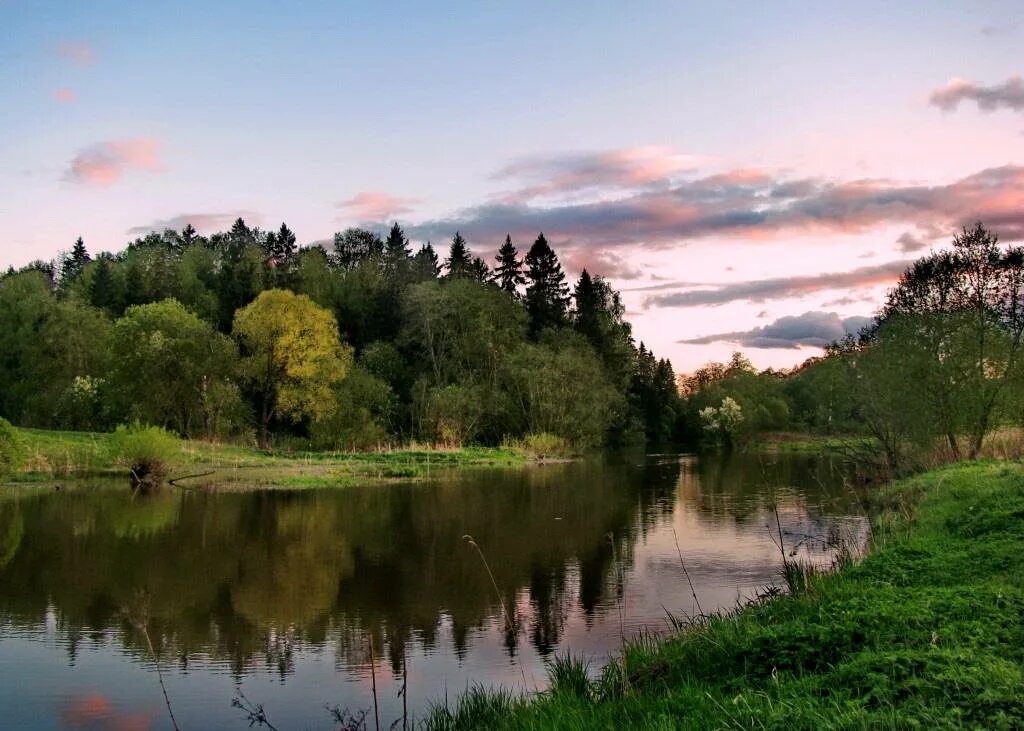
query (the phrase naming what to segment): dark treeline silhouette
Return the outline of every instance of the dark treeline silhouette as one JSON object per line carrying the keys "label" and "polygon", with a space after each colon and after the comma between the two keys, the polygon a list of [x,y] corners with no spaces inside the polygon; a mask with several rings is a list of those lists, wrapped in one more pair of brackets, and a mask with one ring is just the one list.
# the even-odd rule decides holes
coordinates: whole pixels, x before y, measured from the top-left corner
{"label": "dark treeline silhouette", "polygon": [[[1020,426],[1024,412],[1024,360],[1021,356],[1024,333],[1024,248],[1001,245],[996,236],[979,223],[955,236],[950,247],[920,258],[902,275],[867,328],[828,347],[824,356],[811,359],[791,371],[756,371],[743,355],[736,353],[728,364],[712,363],[680,379],[683,397],[682,430],[689,439],[707,438],[732,444],[766,431],[795,430],[836,435],[861,435],[872,438],[859,457],[873,457],[891,473],[913,469],[944,459],[974,458],[981,454],[985,440],[997,429]],[[1004,440],[1005,449],[1020,449]]]}
{"label": "dark treeline silhouette", "polygon": [[319,448],[355,448],[414,439],[447,444],[492,443],[544,433],[581,446],[642,441],[661,442],[675,438],[680,405],[671,364],[634,342],[619,295],[603,278],[584,272],[572,286],[542,233],[522,255],[509,236],[499,247],[493,269],[456,231],[444,257],[428,242],[414,250],[398,223],[385,236],[355,227],[335,234],[332,242],[299,247],[295,233],[285,224],[273,232],[251,228],[239,217],[228,231],[202,237],[192,226],[138,238],[119,253],[91,255],[81,237],[56,263],[37,262],[0,276],[0,414],[21,425],[73,429],[105,429],[133,420],[165,427],[191,437],[259,436],[261,442],[299,440]]}

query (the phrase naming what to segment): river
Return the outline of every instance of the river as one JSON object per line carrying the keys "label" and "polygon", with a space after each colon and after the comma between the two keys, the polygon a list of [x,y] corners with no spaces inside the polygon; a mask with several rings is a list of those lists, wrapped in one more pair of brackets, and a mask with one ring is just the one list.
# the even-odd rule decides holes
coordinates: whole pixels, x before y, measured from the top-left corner
{"label": "river", "polygon": [[640,631],[667,632],[667,612],[680,617],[732,608],[781,579],[780,530],[786,555],[827,565],[838,542],[860,545],[868,523],[834,467],[824,458],[800,456],[704,456],[662,454],[607,457],[563,464],[457,470],[415,483],[312,490],[213,491],[170,488],[156,494],[134,495],[121,481],[0,491],[0,724],[9,729],[160,729],[172,727],[160,683],[181,729],[248,728],[245,712],[231,704],[240,693],[279,729],[335,727],[327,707],[367,712],[372,727],[374,681],[383,729],[402,716],[404,703],[411,718],[477,684],[535,690],[546,685],[545,662],[568,650],[592,660],[595,670]]}

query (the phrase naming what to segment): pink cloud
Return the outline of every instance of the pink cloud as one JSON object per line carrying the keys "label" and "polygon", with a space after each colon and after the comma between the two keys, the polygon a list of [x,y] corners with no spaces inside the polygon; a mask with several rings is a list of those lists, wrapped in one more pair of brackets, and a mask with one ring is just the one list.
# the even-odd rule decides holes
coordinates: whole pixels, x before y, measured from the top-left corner
{"label": "pink cloud", "polygon": [[71,103],[76,101],[78,97],[76,92],[70,89],[64,88],[59,88],[54,91],[53,95],[55,100],[64,103]]}
{"label": "pink cloud", "polygon": [[129,228],[127,232],[130,235],[143,235],[153,232],[161,232],[168,230],[180,231],[190,224],[198,231],[202,233],[208,233],[226,229],[237,219],[241,218],[250,224],[259,224],[262,218],[259,213],[249,210],[234,210],[236,211],[181,214],[157,220],[150,223]]}
{"label": "pink cloud", "polygon": [[61,713],[61,719],[65,727],[77,729],[109,729],[113,731],[148,731],[151,727],[151,719],[146,715],[138,713],[119,712],[105,695],[93,692],[74,697],[67,702]]}
{"label": "pink cloud", "polygon": [[641,244],[652,248],[667,247],[710,236],[730,236],[756,241],[801,234],[829,235],[861,233],[885,226],[904,225],[946,233],[979,220],[1007,239],[1024,239],[1024,166],[1007,165],[981,171],[945,184],[921,185],[883,179],[826,180],[811,178],[794,179],[753,171],[736,171],[696,178],[665,180],[659,185],[581,201],[547,202],[490,202],[461,211],[457,215],[408,227],[409,234],[417,238],[439,239],[458,229],[471,238],[492,239],[510,233],[517,238],[530,238],[542,230],[552,242],[566,246],[586,245],[601,248],[617,245]]}
{"label": "pink cloud", "polygon": [[500,195],[498,199],[507,202],[523,202],[547,196],[574,194],[596,189],[635,188],[661,183],[679,173],[693,168],[699,158],[681,153],[671,148],[658,146],[641,146],[600,152],[586,152],[532,157],[516,160],[495,173],[492,177],[499,180],[512,179],[526,183],[525,187]]}
{"label": "pink cloud", "polygon": [[416,204],[421,203],[420,199],[407,197],[397,197],[380,191],[368,191],[359,193],[350,199],[339,202],[337,206],[347,211],[347,217],[361,221],[368,221],[377,222],[411,212]]}
{"label": "pink cloud", "polygon": [[83,66],[92,65],[96,60],[96,54],[94,49],[89,43],[78,41],[67,41],[60,44],[57,48],[57,54],[62,57],[79,66]]}
{"label": "pink cloud", "polygon": [[161,172],[163,168],[158,155],[160,144],[157,139],[142,137],[130,139],[102,142],[80,151],[71,161],[65,176],[68,181],[103,186],[110,185],[118,181],[127,170],[138,170],[152,172]]}
{"label": "pink cloud", "polygon": [[568,270],[579,274],[585,269],[591,274],[623,280],[640,279],[644,274],[641,268],[631,265],[627,259],[611,251],[581,247],[575,247],[563,250],[560,254],[562,262]]}

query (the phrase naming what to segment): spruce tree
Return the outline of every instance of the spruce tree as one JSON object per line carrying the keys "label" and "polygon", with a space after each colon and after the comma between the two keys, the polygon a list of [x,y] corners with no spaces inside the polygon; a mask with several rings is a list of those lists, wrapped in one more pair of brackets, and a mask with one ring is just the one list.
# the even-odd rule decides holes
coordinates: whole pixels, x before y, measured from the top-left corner
{"label": "spruce tree", "polygon": [[470,277],[474,277],[473,262],[468,247],[464,239],[459,232],[456,232],[451,243],[448,257],[445,261],[445,266],[447,269],[447,278]]}
{"label": "spruce tree", "polygon": [[480,256],[476,256],[472,258],[471,267],[471,276],[480,283],[485,284],[489,282],[491,278],[491,272],[486,262]]}
{"label": "spruce tree", "polygon": [[505,241],[500,248],[496,257],[497,265],[494,271],[494,281],[498,284],[499,288],[511,294],[517,294],[520,286],[525,285],[526,281],[523,275],[523,263],[518,257],[518,252],[511,239],[510,235],[507,235]]}
{"label": "spruce tree", "polygon": [[390,280],[397,283],[404,279],[410,263],[410,251],[408,247],[408,241],[402,229],[396,222],[392,226],[384,243],[384,265],[385,271]]}
{"label": "spruce tree", "polygon": [[266,238],[268,254],[276,260],[279,265],[291,261],[297,251],[296,237],[293,231],[283,222],[280,228],[276,234],[272,233],[268,234]]}
{"label": "spruce tree", "polygon": [[438,257],[429,240],[416,254],[413,259],[413,270],[414,278],[418,281],[428,281],[437,278],[440,274],[440,269]]}
{"label": "spruce tree", "polygon": [[61,286],[64,290],[73,283],[83,271],[86,265],[91,259],[85,247],[83,239],[79,237],[73,246],[71,251],[63,258],[61,266]]}
{"label": "spruce tree", "polygon": [[199,237],[196,230],[189,222],[183,229],[180,235],[180,237],[183,247],[187,247],[195,243],[199,240]]}
{"label": "spruce tree", "polygon": [[562,327],[567,324],[568,292],[565,276],[557,257],[542,232],[531,247],[524,260],[527,270],[526,306],[530,319],[530,333],[535,336],[545,329]]}
{"label": "spruce tree", "polygon": [[89,288],[89,302],[95,307],[106,310],[115,316],[120,315],[123,308],[122,299],[118,291],[110,260],[107,255],[100,255],[95,266]]}

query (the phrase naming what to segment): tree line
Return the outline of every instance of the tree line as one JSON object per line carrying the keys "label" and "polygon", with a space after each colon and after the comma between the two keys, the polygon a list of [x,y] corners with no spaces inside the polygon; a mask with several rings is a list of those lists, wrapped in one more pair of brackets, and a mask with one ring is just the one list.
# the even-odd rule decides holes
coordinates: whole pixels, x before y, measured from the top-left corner
{"label": "tree line", "polygon": [[328,242],[299,247],[295,233],[285,224],[273,232],[251,228],[239,217],[228,231],[202,237],[192,226],[138,238],[119,253],[91,254],[81,238],[55,262],[36,262],[0,276],[0,414],[25,426],[102,431],[132,421],[162,426],[190,438],[252,438],[264,445],[293,443],[328,449],[347,449],[414,440],[444,444],[493,443],[547,433],[579,446],[674,440],[682,408],[671,364],[635,342],[618,293],[603,278],[584,271],[571,286],[555,252],[541,233],[523,256],[508,236],[491,263],[472,252],[463,235],[454,234],[443,261],[429,241],[415,251],[397,222],[384,236],[359,227],[340,231]]}
{"label": "tree line", "polygon": [[953,459],[977,457],[994,429],[1020,425],[1024,414],[1024,361],[1021,342],[1024,335],[1024,248],[999,244],[998,237],[980,223],[955,235],[949,248],[926,255],[909,267],[889,293],[870,326],[828,347],[824,356],[811,359],[791,371],[756,371],[745,357],[737,353],[728,364],[710,364],[680,379],[683,398],[681,432],[691,439],[708,439],[729,444],[749,439],[763,432],[791,429],[826,434],[867,436],[880,461],[891,471],[907,470],[938,454]]}

